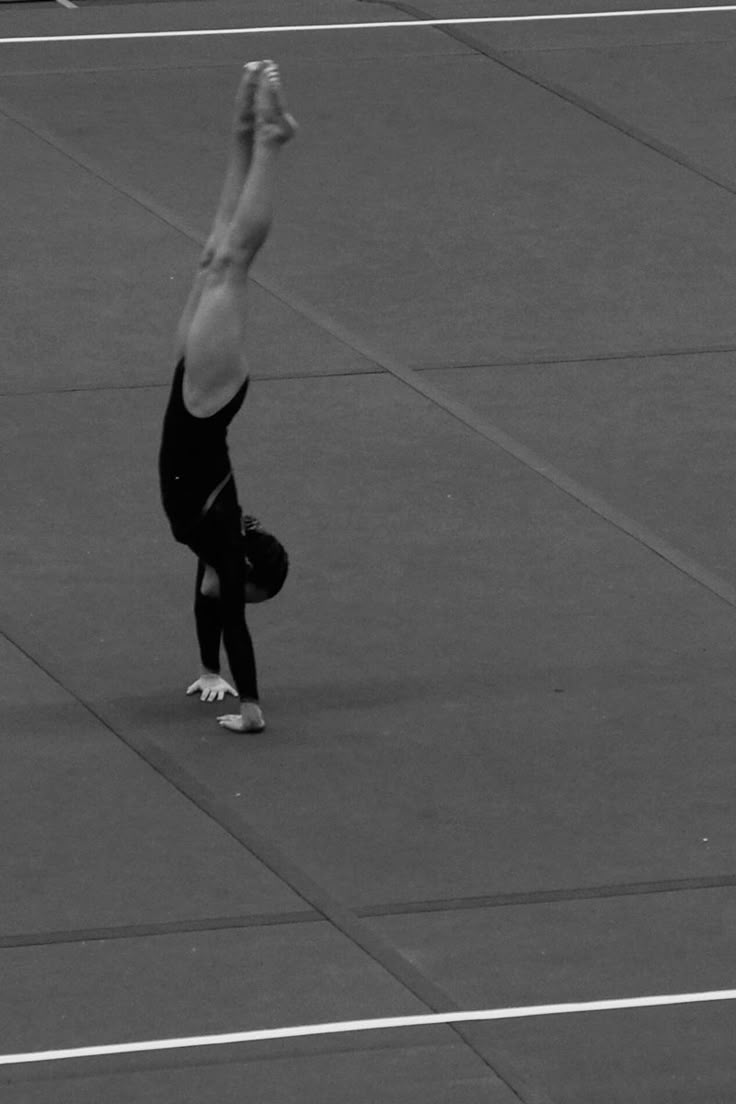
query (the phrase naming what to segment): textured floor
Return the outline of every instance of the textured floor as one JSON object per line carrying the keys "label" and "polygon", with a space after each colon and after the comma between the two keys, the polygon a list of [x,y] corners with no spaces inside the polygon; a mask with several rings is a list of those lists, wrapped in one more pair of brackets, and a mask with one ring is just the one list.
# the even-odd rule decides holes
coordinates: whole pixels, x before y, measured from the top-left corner
{"label": "textured floor", "polygon": [[[0,485],[0,742],[0,885],[0,1054],[422,1013],[698,992],[733,988],[736,579],[733,564],[736,116],[731,88],[736,16],[697,14],[616,19],[0,44],[1,233],[6,256],[0,408],[4,479]],[[452,1102],[463,1104],[726,1104],[736,1083],[732,1002],[402,1029],[0,1067],[2,1104],[154,1104]],[[231,102],[243,59],[277,57],[301,134],[284,154],[274,231],[253,272],[248,329],[253,385],[230,442],[241,498],[289,547],[293,572],[282,596],[251,614],[268,733],[244,739],[219,728],[212,708],[183,695],[197,662],[192,620],[193,561],[170,537],[159,504],[155,460],[170,376],[172,335],[217,195]],[[346,0],[208,3],[1,5],[0,38],[507,15],[500,2],[425,0],[420,8]]]}

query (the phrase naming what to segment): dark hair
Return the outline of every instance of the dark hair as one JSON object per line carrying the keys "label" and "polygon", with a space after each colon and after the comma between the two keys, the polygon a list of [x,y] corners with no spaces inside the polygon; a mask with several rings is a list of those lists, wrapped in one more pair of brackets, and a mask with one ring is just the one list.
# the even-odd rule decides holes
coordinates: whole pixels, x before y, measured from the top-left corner
{"label": "dark hair", "polygon": [[243,537],[244,551],[249,569],[247,579],[268,594],[269,598],[273,597],[282,589],[288,573],[289,565],[289,558],[284,548],[277,538],[265,530],[257,519],[248,515],[241,515],[241,530]]}

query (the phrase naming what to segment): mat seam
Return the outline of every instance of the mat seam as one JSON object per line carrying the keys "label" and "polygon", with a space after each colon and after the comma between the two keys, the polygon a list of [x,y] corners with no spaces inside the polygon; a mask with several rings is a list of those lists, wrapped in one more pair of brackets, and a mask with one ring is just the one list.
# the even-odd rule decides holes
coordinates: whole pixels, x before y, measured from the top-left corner
{"label": "mat seam", "polygon": [[[695,346],[678,349],[654,349],[553,356],[545,353],[536,357],[518,359],[508,358],[461,362],[411,364],[407,366],[413,373],[456,372],[476,370],[523,369],[549,365],[561,367],[579,364],[593,364],[626,361],[641,361],[687,357],[709,357],[736,352],[736,344],[721,344],[712,346]],[[30,390],[0,390],[0,399],[9,398],[60,395],[110,393],[125,391],[161,390],[170,388],[170,380],[159,382],[119,384],[94,384],[64,387],[41,387]],[[260,383],[275,383],[311,380],[323,380],[392,375],[387,369],[374,362],[371,368],[328,372],[298,372],[274,375],[267,375],[252,371],[251,379]]]}
{"label": "mat seam", "polygon": [[[481,55],[525,81],[575,107],[627,137],[702,179],[736,197],[736,181],[714,175],[683,154],[675,147],[662,142],[647,132],[629,123],[592,99],[578,94],[563,85],[548,81],[518,64],[513,64],[509,56],[520,51],[497,51],[466,31],[447,25],[428,27],[476,51]],[[377,1],[417,20],[432,19],[430,14],[402,0],[379,0]],[[360,0],[370,4],[377,0]]]}
{"label": "mat seam", "polygon": [[[540,463],[528,450],[514,442],[506,435],[498,432],[494,427],[478,419],[470,412],[440,395],[425,388],[409,378],[411,374],[409,370],[382,356],[368,356],[369,360],[388,369],[392,374],[456,419],[519,460],[538,474],[619,529],[646,546],[688,576],[733,605],[736,601],[732,588],[725,587],[728,597],[724,597],[724,583],[716,579],[718,586],[713,585],[714,576],[700,571],[700,577],[692,572],[692,561],[666,546],[656,537],[657,548],[651,542],[651,536],[641,527],[624,518],[628,525],[621,525],[622,516],[604,505],[605,509],[600,508],[602,500],[589,494],[583,489],[583,497],[578,493],[581,488],[544,461]],[[283,869],[284,864],[299,873],[297,881],[304,880],[311,881],[300,868],[284,857],[274,845],[267,845],[257,833],[244,822],[240,822],[247,830],[245,834],[251,839],[247,842],[233,832],[226,822],[231,819],[229,809],[224,810],[228,815],[222,820],[222,803],[174,760],[148,741],[137,741],[131,738],[127,738],[86,702],[64,686],[65,690],[69,693],[118,739],[130,748],[206,815],[210,816],[223,830],[227,831],[282,880],[294,888],[289,878],[284,876]],[[382,940],[376,940],[374,933],[366,933],[359,917],[338,901],[332,902],[328,895],[331,908],[343,913],[343,924],[338,923],[335,918],[318,907],[317,911],[389,973],[406,988],[431,1008],[438,1010],[433,1002],[438,999],[444,1004],[456,1007],[433,983],[417,970],[391,945]],[[35,127],[26,125],[26,129],[88,171],[120,193],[125,195],[187,237],[201,244],[202,237],[182,228],[181,220],[168,218],[162,214],[163,208],[156,209],[149,203],[142,202],[134,193],[115,184],[105,175],[94,170],[55,141],[43,136]],[[524,1079],[514,1070],[510,1072],[510,1079],[499,1071],[496,1059],[490,1060],[484,1052],[487,1048],[467,1037],[474,1033],[464,1028],[461,1032],[456,1024],[453,1029],[506,1085],[519,1098],[530,1104],[534,1101],[550,1103],[546,1097],[542,1097],[534,1090],[525,1086],[522,1091],[528,1095],[520,1096],[513,1083],[524,1085]],[[324,316],[314,311],[295,306],[296,298],[274,290],[273,285],[259,281],[254,281],[292,309],[303,315],[319,325],[335,336],[345,333],[340,326],[332,322],[325,326]],[[501,60],[493,56],[483,48],[476,47],[472,40],[462,43],[476,49],[482,54],[497,62],[524,79],[558,95],[564,100],[575,103],[570,94],[561,92]],[[701,178],[709,180],[733,194],[736,189],[733,185],[727,187],[720,182],[707,176],[675,156],[670,159],[696,172]],[[275,853],[281,855],[276,865],[280,870],[275,869],[263,856],[264,844],[266,852]],[[576,104],[618,130],[623,129],[581,103]],[[348,347],[358,351],[365,357],[366,353],[352,342],[357,339],[346,340],[341,335],[339,339]],[[200,801],[204,792],[210,794],[209,802],[219,813],[213,811]],[[369,950],[365,943],[384,947],[378,956]],[[385,962],[394,958],[394,967],[397,960],[402,964],[398,973]],[[24,126],[12,112],[2,112],[19,125]],[[418,994],[422,992],[433,992],[432,1000],[428,1000]],[[361,928],[361,939],[355,938],[355,925]],[[308,895],[296,890],[303,899],[313,904]],[[254,838],[258,840],[258,851],[253,848]],[[190,790],[200,794],[200,800],[193,796]],[[413,976],[413,984],[407,982],[406,977]],[[691,565],[689,569],[682,567],[684,561]],[[661,154],[663,149],[649,146]],[[704,582],[704,575],[708,576],[712,582]],[[642,539],[642,534],[650,536],[648,540]],[[350,918],[346,924],[345,910]],[[663,546],[668,550],[666,555],[662,551]],[[54,678],[58,685],[63,686],[61,682]],[[672,559],[673,551],[678,555]],[[530,463],[530,456],[536,462]],[[47,670],[49,677],[55,677]],[[417,10],[408,13],[415,15]],[[396,3],[393,7],[402,7]],[[185,785],[182,779],[188,779]],[[595,507],[590,502],[598,503]],[[629,133],[624,128],[623,133]]]}
{"label": "mat seam", "polygon": [[[230,804],[197,779],[167,752],[149,740],[127,734],[125,723],[116,722],[113,708],[111,720],[53,673],[53,663],[42,661],[43,649],[35,656],[3,629],[0,634],[110,733],[196,808],[233,839],[336,930],[425,1007],[436,1013],[460,1011],[458,1003],[409,961],[403,953],[374,931],[347,906],[311,878],[299,865],[231,809]],[[494,1053],[490,1058],[484,1044],[475,1041],[479,1025],[449,1024],[448,1030],[459,1037],[493,1074],[523,1104],[555,1104],[550,1098],[531,1087],[506,1056]]]}
{"label": "mat seam", "polygon": [[[448,913],[553,904],[572,904],[681,893],[698,893],[736,888],[736,874],[635,883],[624,883],[555,890],[523,891],[463,897],[387,902],[362,906],[348,906],[359,919],[401,918],[425,914]],[[116,926],[112,925],[0,936],[0,951],[36,946],[45,947],[77,943],[133,940],[143,938],[164,938],[181,934],[204,934],[255,927],[270,927],[324,923],[324,917],[313,910],[298,912],[258,913],[181,921],[166,921]]]}

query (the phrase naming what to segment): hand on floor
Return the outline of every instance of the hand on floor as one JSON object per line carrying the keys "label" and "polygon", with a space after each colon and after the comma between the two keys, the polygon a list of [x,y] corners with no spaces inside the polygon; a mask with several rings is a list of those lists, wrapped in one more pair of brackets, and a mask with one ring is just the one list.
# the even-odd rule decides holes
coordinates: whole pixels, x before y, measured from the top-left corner
{"label": "hand on floor", "polygon": [[218,675],[212,674],[203,674],[186,690],[187,696],[196,692],[201,692],[201,701],[207,702],[222,701],[227,693],[237,697],[237,691],[225,680]]}

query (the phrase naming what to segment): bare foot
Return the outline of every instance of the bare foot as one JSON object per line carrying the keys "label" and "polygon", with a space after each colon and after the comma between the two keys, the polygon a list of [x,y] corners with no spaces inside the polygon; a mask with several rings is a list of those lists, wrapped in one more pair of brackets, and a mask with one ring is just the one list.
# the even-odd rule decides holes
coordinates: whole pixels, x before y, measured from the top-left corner
{"label": "bare foot", "polygon": [[255,97],[255,114],[256,134],[259,140],[269,143],[281,145],[291,139],[297,131],[297,122],[286,110],[278,66],[272,61],[265,61],[259,75],[259,81]]}
{"label": "bare foot", "polygon": [[255,127],[255,99],[261,71],[265,63],[260,61],[248,62],[244,67],[240,84],[236,94],[234,128],[238,134],[251,134]]}
{"label": "bare foot", "polygon": [[217,718],[220,725],[228,730],[237,732],[258,733],[263,731],[266,727],[261,710],[258,704],[254,702],[241,702],[241,714],[222,715]]}

